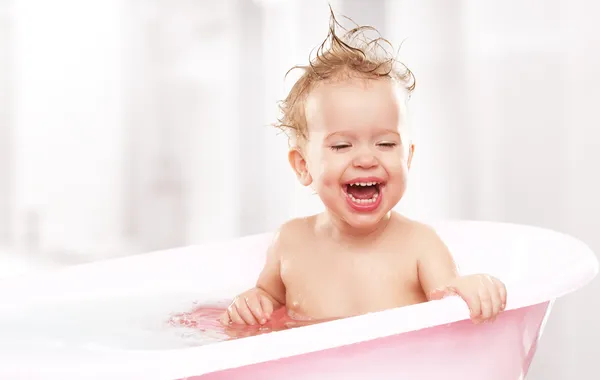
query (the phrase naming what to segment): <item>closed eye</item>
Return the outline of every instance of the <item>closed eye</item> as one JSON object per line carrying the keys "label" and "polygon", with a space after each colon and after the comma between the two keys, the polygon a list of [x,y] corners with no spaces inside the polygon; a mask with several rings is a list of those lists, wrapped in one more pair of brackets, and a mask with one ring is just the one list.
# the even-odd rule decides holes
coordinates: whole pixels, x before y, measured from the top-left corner
{"label": "closed eye", "polygon": [[348,144],[337,144],[330,147],[330,148],[335,151],[338,151],[342,149],[348,148],[352,145]]}
{"label": "closed eye", "polygon": [[396,146],[398,144],[391,142],[386,142],[384,143],[379,143],[378,145],[380,146],[387,147],[391,148]]}

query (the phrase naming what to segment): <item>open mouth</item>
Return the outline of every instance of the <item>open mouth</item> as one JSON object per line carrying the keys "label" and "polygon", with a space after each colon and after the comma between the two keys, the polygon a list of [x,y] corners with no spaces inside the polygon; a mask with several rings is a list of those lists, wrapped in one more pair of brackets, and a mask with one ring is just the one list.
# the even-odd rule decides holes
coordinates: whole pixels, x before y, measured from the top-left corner
{"label": "open mouth", "polygon": [[382,194],[381,191],[384,185],[383,181],[377,180],[362,180],[360,181],[354,181],[343,185],[343,189],[348,202],[352,208],[362,211],[367,211],[374,210],[380,203]]}
{"label": "open mouth", "polygon": [[380,194],[380,183],[374,182],[362,182],[349,184],[344,185],[345,192],[352,201],[358,204],[370,204],[376,201]]}

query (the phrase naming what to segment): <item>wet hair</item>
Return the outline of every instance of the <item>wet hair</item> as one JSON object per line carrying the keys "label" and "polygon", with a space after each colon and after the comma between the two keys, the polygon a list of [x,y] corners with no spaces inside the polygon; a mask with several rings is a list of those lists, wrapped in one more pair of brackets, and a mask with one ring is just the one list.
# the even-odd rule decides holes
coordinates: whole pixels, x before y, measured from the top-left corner
{"label": "wet hair", "polygon": [[[356,77],[367,79],[390,78],[405,88],[409,98],[415,87],[416,83],[413,73],[403,64],[396,60],[395,56],[382,45],[386,44],[393,50],[393,46],[388,40],[384,39],[374,27],[357,25],[348,31],[340,25],[330,6],[330,18],[328,34],[325,39],[317,49],[315,58],[309,59],[309,65],[297,65],[288,70],[286,77],[292,70],[299,69],[304,72],[293,86],[285,99],[281,101],[279,107],[282,115],[274,126],[285,132],[293,143],[301,143],[308,138],[307,122],[305,115],[305,102],[310,91],[320,82],[343,80]],[[341,37],[336,32],[336,25],[347,31]],[[376,33],[378,37],[370,39],[365,34],[370,31]]]}

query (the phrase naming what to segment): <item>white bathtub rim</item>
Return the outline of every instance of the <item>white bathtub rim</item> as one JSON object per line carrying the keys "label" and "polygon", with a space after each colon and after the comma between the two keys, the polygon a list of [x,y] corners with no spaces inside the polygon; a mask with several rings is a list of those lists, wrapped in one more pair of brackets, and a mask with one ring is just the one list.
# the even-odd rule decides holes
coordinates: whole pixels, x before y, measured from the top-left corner
{"label": "white bathtub rim", "polygon": [[409,314],[405,310],[397,309],[314,325],[236,340],[181,350],[145,351],[122,351],[98,352],[95,358],[93,353],[71,352],[62,353],[41,351],[37,354],[29,351],[26,355],[7,355],[0,353],[3,362],[11,364],[0,367],[0,374],[5,373],[11,368],[27,368],[33,363],[46,375],[54,371],[63,375],[74,371],[74,361],[82,371],[75,371],[74,375],[81,376],[93,373],[94,377],[111,376],[142,376],[146,379],[179,379],[284,358],[377,339],[402,333],[409,324],[412,332],[464,319],[464,307],[459,299],[448,299],[414,306],[421,309],[443,307],[448,313],[445,317],[422,311],[419,316],[428,315],[429,323],[424,324],[421,317],[416,323],[401,317],[403,313],[405,317]]}
{"label": "white bathtub rim", "polygon": [[[181,378],[280,359],[373,340],[450,324],[469,319],[468,310],[464,302],[459,297],[450,297],[443,300],[414,305],[343,319],[262,335],[181,350],[166,350],[152,353],[156,360],[162,359],[170,363],[177,362],[177,376]],[[514,310],[545,303],[553,303],[555,299],[575,291],[585,284],[582,283],[549,297],[532,294],[522,296],[507,304],[507,311]],[[146,351],[132,350],[131,353],[148,358]],[[196,358],[209,359],[201,365],[195,362]],[[234,366],[231,357],[236,357]],[[184,371],[188,365],[190,370]]]}
{"label": "white bathtub rim", "polygon": [[[322,350],[452,323],[468,319],[468,311],[463,301],[455,296],[443,300],[333,321],[291,330],[185,349],[147,351],[143,350],[112,350],[95,353],[77,352],[56,352],[40,350],[26,354],[0,351],[0,358],[10,365],[0,367],[0,373],[10,373],[10,369],[28,368],[35,362],[43,375],[54,369],[60,373],[74,372],[73,357],[79,358],[76,367],[84,372],[73,373],[76,377],[94,370],[99,377],[109,374],[113,377],[120,372],[123,376],[142,375],[149,379],[172,379],[198,375]],[[553,279],[543,288],[529,286],[532,279],[524,279],[516,284],[509,284],[507,311],[551,301],[581,288],[594,278],[598,271],[598,260],[587,246],[567,236],[578,248],[580,259],[557,278]]]}
{"label": "white bathtub rim", "polygon": [[[464,302],[455,296],[447,299],[348,318],[284,331],[185,349],[147,351],[137,350],[117,350],[98,353],[100,357],[94,357],[94,353],[54,352],[40,351],[39,356],[29,352],[26,357],[1,353],[0,356],[7,359],[12,356],[10,367],[38,363],[39,367],[54,368],[59,373],[73,371],[74,353],[82,370],[79,374],[84,374],[92,369],[98,377],[118,374],[123,376],[142,375],[147,379],[173,379],[199,375],[323,350],[443,325],[467,319],[469,315]],[[526,302],[529,306],[554,300],[531,296]],[[518,301],[514,301],[509,309],[513,310],[524,306],[518,305]],[[0,369],[0,373],[6,373],[7,367]],[[573,288],[563,294],[577,289]],[[410,318],[416,315],[420,318]],[[444,310],[444,314],[437,312]]]}

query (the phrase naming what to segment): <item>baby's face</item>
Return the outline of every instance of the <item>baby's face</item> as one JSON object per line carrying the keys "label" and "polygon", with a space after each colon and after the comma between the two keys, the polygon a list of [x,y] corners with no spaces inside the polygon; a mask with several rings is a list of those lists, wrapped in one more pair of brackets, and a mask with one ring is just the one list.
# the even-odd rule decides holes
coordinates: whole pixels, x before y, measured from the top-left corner
{"label": "baby's face", "polygon": [[405,191],[413,146],[402,140],[402,134],[406,129],[404,94],[393,81],[386,79],[374,80],[352,79],[338,83],[319,84],[310,94],[306,103],[306,113],[308,128],[308,140],[304,147],[303,152],[310,183],[330,211],[343,221],[356,228],[367,228],[375,226],[401,199]]}

